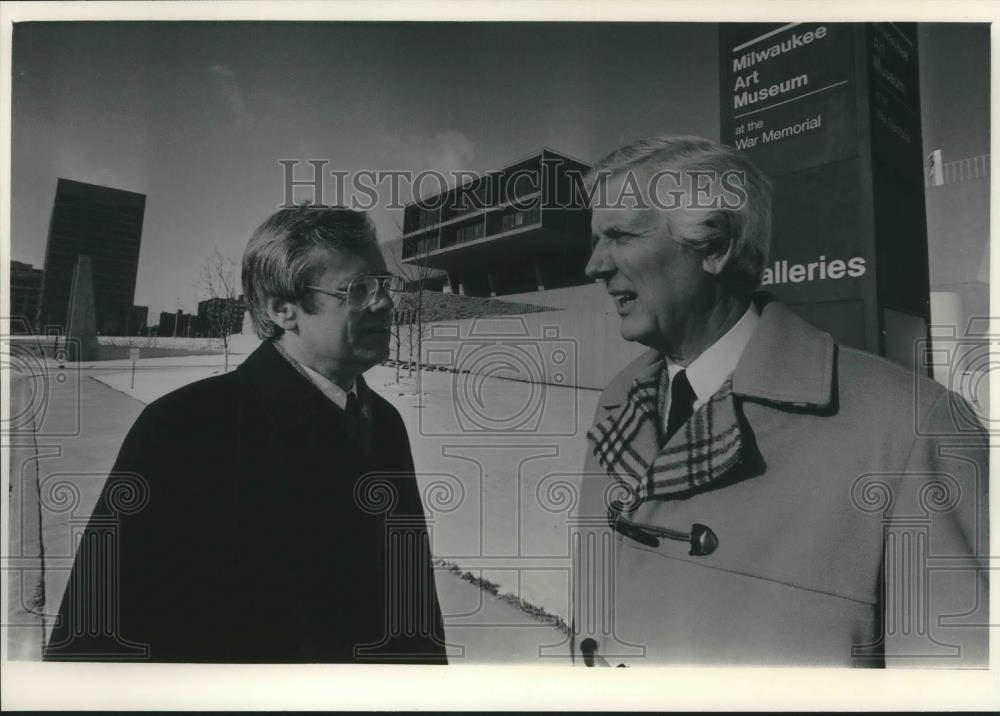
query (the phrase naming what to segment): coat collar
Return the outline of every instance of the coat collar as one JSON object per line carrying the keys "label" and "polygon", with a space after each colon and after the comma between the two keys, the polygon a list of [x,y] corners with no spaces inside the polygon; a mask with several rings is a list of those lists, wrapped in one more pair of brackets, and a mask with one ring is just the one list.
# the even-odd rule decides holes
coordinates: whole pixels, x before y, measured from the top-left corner
{"label": "coat collar", "polygon": [[[237,369],[239,374],[254,390],[274,419],[276,426],[296,430],[334,412],[339,418],[343,412],[314,385],[282,356],[270,341],[264,341]],[[367,387],[360,375],[355,385],[360,399],[367,399]]]}
{"label": "coat collar", "polygon": [[761,312],[761,320],[734,371],[733,378],[733,393],[749,398],[784,404],[798,408],[823,409],[829,407],[834,399],[835,357],[835,344],[830,334],[819,330],[794,314],[791,310],[768,294],[758,292],[753,299]]}
{"label": "coat collar", "polygon": [[[754,302],[761,314],[761,319],[733,373],[732,391],[735,395],[800,408],[819,410],[829,407],[834,398],[835,345],[832,336],[813,327],[768,294],[762,292],[754,295]],[[657,351],[651,350],[641,355],[612,380],[603,394],[599,406],[610,409],[622,406],[633,383],[647,381],[662,367],[662,355]]]}

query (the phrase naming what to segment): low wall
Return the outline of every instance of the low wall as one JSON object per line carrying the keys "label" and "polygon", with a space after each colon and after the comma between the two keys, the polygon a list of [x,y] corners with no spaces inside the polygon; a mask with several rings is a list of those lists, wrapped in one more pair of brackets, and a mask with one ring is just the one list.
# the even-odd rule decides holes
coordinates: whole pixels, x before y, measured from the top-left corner
{"label": "low wall", "polygon": [[224,353],[224,346],[220,338],[162,337],[134,337],[100,336],[98,340],[97,360],[119,360],[128,358],[130,350],[138,348],[142,358],[200,355],[216,355]]}
{"label": "low wall", "polygon": [[[212,347],[192,348],[149,346],[136,346],[140,351],[139,358],[145,358],[174,357],[200,355],[220,355],[224,352],[221,347],[217,348]],[[132,348],[125,346],[117,346],[99,345],[97,351],[95,359],[99,361],[128,359]]]}
{"label": "low wall", "polygon": [[[140,358],[150,358],[204,355],[221,355],[224,351],[221,340],[217,338],[147,337],[117,337],[100,336],[93,360],[98,361],[127,359],[134,348],[140,349]],[[34,355],[60,361],[68,360],[66,348],[67,339],[63,337],[49,336],[13,336],[9,340]],[[236,335],[230,338],[231,353],[238,353],[233,348],[238,342],[240,336]]]}
{"label": "low wall", "polygon": [[9,538],[7,555],[12,566],[7,571],[8,597],[8,613],[5,617],[8,659],[40,661],[44,642],[45,583],[44,579],[41,506],[39,490],[38,451],[35,443],[36,417],[40,409],[39,400],[46,399],[39,389],[39,376],[20,370],[15,364],[10,371],[10,417],[0,430],[5,444],[5,457],[9,462]]}
{"label": "low wall", "polygon": [[187,337],[174,337],[166,336],[162,337],[98,336],[98,342],[101,347],[154,348],[181,350],[209,351],[222,352],[223,344],[221,338]]}
{"label": "low wall", "polygon": [[521,303],[526,303],[549,307],[582,311],[592,315],[599,315],[611,310],[612,306],[610,298],[603,283],[594,282],[577,286],[522,293],[502,296],[501,299]]}

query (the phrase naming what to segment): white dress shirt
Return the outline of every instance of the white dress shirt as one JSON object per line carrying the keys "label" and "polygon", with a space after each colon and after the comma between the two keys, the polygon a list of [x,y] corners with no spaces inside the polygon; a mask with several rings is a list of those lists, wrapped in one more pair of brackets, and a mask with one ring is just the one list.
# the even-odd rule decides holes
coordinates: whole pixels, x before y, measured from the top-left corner
{"label": "white dress shirt", "polygon": [[[761,318],[752,304],[741,318],[721,337],[705,350],[686,367],[666,360],[666,366],[671,382],[680,371],[684,370],[696,397],[692,409],[696,410],[717,392],[731,375],[756,328]],[[665,427],[668,416],[671,396],[669,389],[664,399],[663,421]]]}

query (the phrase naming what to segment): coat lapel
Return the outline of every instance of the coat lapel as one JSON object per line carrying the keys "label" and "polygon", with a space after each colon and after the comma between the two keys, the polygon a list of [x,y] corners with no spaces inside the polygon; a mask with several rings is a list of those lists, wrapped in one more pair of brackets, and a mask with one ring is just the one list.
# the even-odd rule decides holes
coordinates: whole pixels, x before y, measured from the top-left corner
{"label": "coat lapel", "polygon": [[635,377],[620,405],[603,405],[609,413],[596,422],[587,435],[592,444],[594,454],[610,475],[617,477],[625,486],[634,499],[643,499],[647,492],[647,474],[659,451],[659,433],[658,386],[663,369],[663,361],[661,356],[644,367]]}
{"label": "coat lapel", "polygon": [[324,412],[329,403],[328,399],[291,365],[269,341],[265,341],[236,369],[263,404],[277,429],[298,432],[316,421],[318,416]]}
{"label": "coat lapel", "polygon": [[345,442],[365,452],[371,445],[372,421],[371,398],[368,387],[359,376],[356,389],[361,400],[363,423],[361,434],[342,411],[290,363],[270,342],[265,341],[244,362],[237,370],[262,402],[270,419],[274,434],[288,436],[296,442],[307,436],[316,435],[315,439],[328,448],[336,442]]}
{"label": "coat lapel", "polygon": [[636,377],[622,404],[596,423],[588,434],[596,457],[609,474],[624,483],[633,501],[670,497],[701,488],[711,482],[725,478],[740,463],[744,442],[731,381],[727,381],[718,392],[698,408],[684,426],[664,445],[661,440],[663,419],[659,409],[659,394],[667,389],[662,359]]}
{"label": "coat lapel", "polygon": [[737,404],[731,388],[731,381],[727,381],[717,393],[699,407],[685,424],[663,447],[650,467],[648,480],[650,497],[664,498],[701,488],[714,481],[726,478],[739,463],[743,453],[744,441],[741,424],[737,417]]}
{"label": "coat lapel", "polygon": [[685,424],[666,444],[662,444],[661,395],[668,389],[662,356],[649,350],[625,370],[603,394],[596,423],[587,434],[593,453],[610,477],[624,484],[635,504],[644,499],[667,499],[685,496],[727,478],[756,450],[752,429],[744,418],[740,404],[747,399],[801,410],[828,411],[835,403],[835,346],[830,336],[812,327],[765,293],[754,296],[762,317],[731,378],[709,400],[702,404]]}

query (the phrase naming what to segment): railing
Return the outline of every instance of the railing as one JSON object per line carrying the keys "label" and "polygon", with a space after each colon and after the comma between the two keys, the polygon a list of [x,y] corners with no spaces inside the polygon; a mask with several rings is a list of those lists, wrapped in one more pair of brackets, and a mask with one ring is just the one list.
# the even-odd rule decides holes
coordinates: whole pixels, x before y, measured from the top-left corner
{"label": "railing", "polygon": [[[990,178],[990,164],[991,154],[984,154],[954,161],[942,163],[943,183],[949,184],[986,179]],[[929,165],[925,165],[925,186],[935,186],[933,179],[929,172]]]}
{"label": "railing", "polygon": [[538,206],[527,209],[503,212],[486,218],[485,223],[466,224],[441,228],[440,233],[405,236],[403,240],[402,256],[403,260],[423,256],[434,251],[451,247],[516,230],[537,226],[542,218]]}
{"label": "railing", "polygon": [[419,255],[423,255],[440,248],[440,240],[438,234],[431,235],[433,236],[422,235],[418,235],[410,237],[404,237],[402,253],[402,258],[405,260]]}

